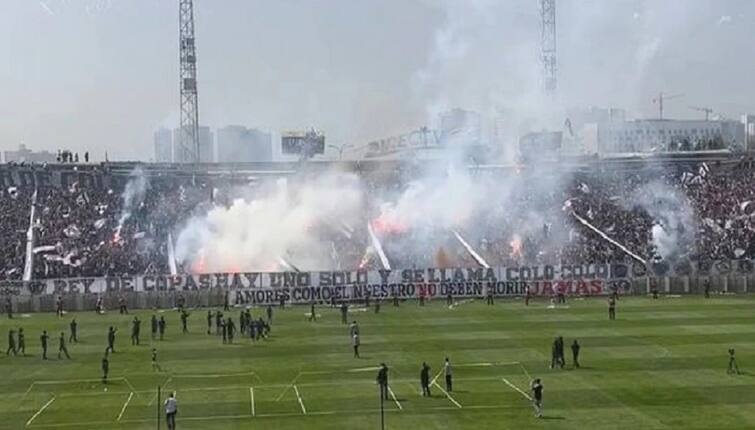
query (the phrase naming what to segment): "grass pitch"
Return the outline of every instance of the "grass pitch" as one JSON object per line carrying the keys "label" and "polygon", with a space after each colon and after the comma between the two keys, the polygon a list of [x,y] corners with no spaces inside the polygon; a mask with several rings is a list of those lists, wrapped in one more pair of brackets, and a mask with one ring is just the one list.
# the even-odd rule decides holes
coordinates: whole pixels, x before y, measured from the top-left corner
{"label": "grass pitch", "polygon": [[[275,308],[271,339],[256,343],[237,337],[234,345],[222,345],[219,337],[207,334],[206,309],[195,310],[189,318],[190,335],[181,335],[179,315],[174,310],[156,311],[168,321],[165,341],[150,340],[150,311],[133,311],[130,315],[78,313],[80,343],[68,345],[72,360],[57,360],[58,334],[67,331],[72,313],[59,320],[54,314],[34,314],[0,319],[0,336],[7,338],[8,329],[22,326],[26,334],[27,357],[0,357],[0,428],[156,429],[157,387],[176,392],[179,403],[178,426],[182,429],[356,429],[381,428],[375,365],[384,361],[390,368],[391,397],[385,404],[386,429],[500,429],[545,428],[574,429],[755,428],[755,368],[755,296],[710,298],[622,298],[618,304],[616,321],[608,322],[605,299],[570,300],[566,307],[550,309],[545,301],[534,301],[526,308],[521,300],[498,301],[495,306],[485,306],[483,301],[465,302],[451,309],[438,301],[421,308],[414,302],[403,302],[398,309],[385,302],[379,315],[370,310],[350,312],[349,319],[359,321],[362,336],[361,359],[353,359],[347,326],[341,325],[339,310],[318,306],[318,321],[307,322],[308,307]],[[454,365],[454,392],[445,394],[442,375],[432,387],[433,398],[420,397],[419,366],[427,360],[435,377],[447,355]],[[105,387],[100,382],[100,365],[109,324],[119,327],[115,354],[111,355],[111,382]],[[527,386],[532,377],[543,378],[545,419],[534,419]],[[567,345],[567,367],[563,370],[549,370],[551,341],[560,334]],[[572,369],[568,346],[575,337],[582,343],[581,369]],[[130,321],[136,313],[142,320],[141,346],[130,345]],[[727,376],[727,348],[735,348],[742,375]],[[50,333],[49,361],[41,361],[38,337],[44,328]],[[150,350],[155,345],[163,372],[152,372]],[[238,322],[238,308],[228,314]],[[254,316],[261,316],[262,309],[253,309]]]}

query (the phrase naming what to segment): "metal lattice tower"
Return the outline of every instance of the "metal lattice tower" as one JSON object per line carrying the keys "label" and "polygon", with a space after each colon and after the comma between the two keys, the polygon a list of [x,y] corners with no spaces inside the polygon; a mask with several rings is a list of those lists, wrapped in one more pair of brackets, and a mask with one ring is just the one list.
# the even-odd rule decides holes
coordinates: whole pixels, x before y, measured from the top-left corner
{"label": "metal lattice tower", "polygon": [[194,32],[193,0],[179,0],[179,34],[180,56],[180,123],[178,153],[177,159],[182,162],[199,162],[199,135],[197,77],[195,37]]}
{"label": "metal lattice tower", "polygon": [[541,26],[541,57],[543,72],[543,83],[545,92],[551,96],[555,95],[557,88],[556,42],[556,0],[540,0]]}

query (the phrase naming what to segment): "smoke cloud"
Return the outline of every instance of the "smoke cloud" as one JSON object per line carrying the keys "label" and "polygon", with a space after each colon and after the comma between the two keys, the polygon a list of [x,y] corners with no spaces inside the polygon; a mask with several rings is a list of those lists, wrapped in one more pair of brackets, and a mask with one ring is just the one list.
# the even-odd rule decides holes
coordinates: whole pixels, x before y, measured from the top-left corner
{"label": "smoke cloud", "polygon": [[667,260],[672,260],[689,254],[694,251],[695,237],[697,229],[697,217],[687,197],[675,189],[659,181],[654,181],[640,187],[631,197],[631,201],[634,206],[638,206],[645,210],[653,219],[653,225],[651,229],[653,243],[657,257]]}
{"label": "smoke cloud", "polygon": [[329,173],[313,178],[294,178],[300,181],[290,184],[285,179],[262,185],[260,189],[241,191],[239,196],[227,207],[217,206],[208,211],[205,215],[191,219],[178,235],[175,252],[177,260],[189,265],[186,269],[195,272],[237,271],[242,270],[271,271],[279,268],[282,260],[302,270],[316,270],[335,266],[329,242],[322,237],[319,233],[338,231],[342,224],[357,225],[362,218],[363,189],[356,175],[337,173]]}
{"label": "smoke cloud", "polygon": [[115,232],[114,239],[116,242],[120,240],[120,236],[124,223],[130,218],[132,214],[143,202],[147,191],[149,187],[149,180],[142,168],[138,166],[129,174],[129,179],[121,196],[123,202],[123,206]]}

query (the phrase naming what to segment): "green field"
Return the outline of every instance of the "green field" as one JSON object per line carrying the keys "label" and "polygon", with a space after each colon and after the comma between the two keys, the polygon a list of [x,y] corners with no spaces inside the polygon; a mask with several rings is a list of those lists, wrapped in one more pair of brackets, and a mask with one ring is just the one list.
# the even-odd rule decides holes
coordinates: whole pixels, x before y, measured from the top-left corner
{"label": "green field", "polygon": [[[72,360],[57,360],[58,334],[67,330],[71,314],[60,320],[51,314],[17,315],[12,321],[2,316],[0,331],[5,338],[10,327],[25,327],[28,357],[0,357],[0,428],[156,429],[156,387],[178,392],[180,429],[355,429],[380,428],[379,402],[373,367],[383,361],[390,367],[390,386],[395,398],[385,402],[386,429],[478,429],[567,428],[572,429],[755,428],[755,371],[755,303],[755,296],[709,298],[621,298],[616,322],[607,321],[606,299],[571,300],[566,308],[548,309],[546,301],[536,301],[526,308],[520,299],[487,306],[481,301],[463,303],[450,310],[439,301],[421,308],[409,301],[397,308],[384,304],[380,313],[353,311],[349,318],[359,320],[362,337],[362,359],[353,359],[347,326],[341,325],[338,309],[318,308],[319,321],[307,322],[308,307],[276,308],[271,339],[258,344],[237,337],[235,345],[222,345],[218,336],[206,334],[206,309],[197,309],[189,319],[191,334],[182,335],[176,311],[159,311],[169,322],[165,341],[150,341],[150,311],[135,312],[142,320],[142,346],[130,346],[130,315],[79,313],[80,343],[69,345]],[[450,398],[434,385],[432,399],[419,396],[419,365],[426,360],[436,375],[447,355],[455,365],[455,385]],[[557,335],[563,336],[567,345],[576,337],[582,344],[581,369],[573,370],[569,350],[565,370],[549,370],[551,340]],[[108,325],[119,326],[116,353],[111,356],[111,382],[106,388],[98,381]],[[545,419],[535,419],[526,395],[531,376],[543,379]],[[728,347],[735,347],[742,375],[730,376],[726,373]],[[38,336],[43,328],[50,332],[50,361],[41,361]],[[157,345],[163,373],[152,372],[149,345]],[[238,321],[238,309],[229,313]]]}

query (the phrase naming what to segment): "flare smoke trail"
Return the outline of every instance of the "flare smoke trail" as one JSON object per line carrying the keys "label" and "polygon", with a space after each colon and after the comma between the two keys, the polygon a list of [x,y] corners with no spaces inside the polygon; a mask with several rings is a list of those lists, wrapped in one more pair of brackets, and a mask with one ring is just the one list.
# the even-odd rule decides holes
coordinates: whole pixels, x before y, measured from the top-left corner
{"label": "flare smoke trail", "polygon": [[383,250],[382,245],[375,233],[370,223],[368,223],[367,226],[368,233],[373,247],[376,251],[380,259],[382,265],[385,270],[390,270],[391,268],[389,261]]}
{"label": "flare smoke trail", "polygon": [[115,242],[120,241],[121,236],[121,231],[125,222],[130,218],[134,210],[144,201],[145,195],[149,185],[148,179],[141,167],[137,166],[129,175],[129,179],[121,196],[123,201],[123,206],[115,232],[114,237]]}
{"label": "flare smoke trail", "polygon": [[646,261],[641,257],[631,251],[623,245],[618,242],[610,237],[599,229],[577,214],[573,211],[570,213],[581,223],[607,241],[620,249],[628,255],[640,262],[646,265]]}
{"label": "flare smoke trail", "polygon": [[491,268],[486,261],[472,248],[456,230],[452,230],[455,236],[462,245],[468,252],[473,259],[481,266],[485,268]]}

